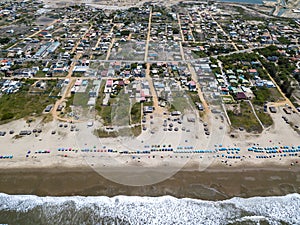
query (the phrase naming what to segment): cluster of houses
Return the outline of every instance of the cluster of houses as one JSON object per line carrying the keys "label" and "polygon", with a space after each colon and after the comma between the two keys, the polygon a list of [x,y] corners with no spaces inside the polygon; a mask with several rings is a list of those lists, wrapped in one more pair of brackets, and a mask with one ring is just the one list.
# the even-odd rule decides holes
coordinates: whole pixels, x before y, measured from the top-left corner
{"label": "cluster of houses", "polygon": [[251,67],[248,69],[233,69],[235,70],[229,69],[222,74],[215,73],[215,76],[218,83],[219,89],[221,95],[226,95],[233,94],[236,100],[250,99],[254,97],[253,93],[251,89],[252,86],[260,87],[275,88],[276,86],[272,81],[263,79],[259,76],[259,72],[256,68],[261,66],[260,62],[254,61],[250,63],[246,62],[243,63]]}
{"label": "cluster of houses", "polygon": [[130,81],[129,79],[115,78],[117,79],[107,79],[105,85],[104,92],[108,98],[104,98],[103,103],[101,104],[106,105],[108,104],[109,97],[113,95],[117,95],[121,89],[125,88],[125,94],[129,94],[129,98],[135,99],[136,102],[144,102],[149,101],[152,97],[150,93],[150,89],[149,84],[147,80],[140,80],[142,79],[134,80]]}
{"label": "cluster of houses", "polygon": [[0,88],[1,86],[0,92],[4,94],[10,94],[18,92],[21,87],[22,87],[22,83],[20,81],[6,80],[1,80],[0,83]]}
{"label": "cluster of houses", "polygon": [[35,0],[31,1],[25,0],[22,1],[4,1],[0,2],[0,18],[5,19],[7,23],[8,22],[12,22],[20,18],[27,13],[31,13],[36,14],[30,11],[36,11],[42,5],[41,1]]}
{"label": "cluster of houses", "polygon": [[[71,89],[71,94],[82,93],[88,95],[88,101],[86,102],[87,106],[95,106],[96,104],[97,98],[99,94],[100,88],[101,80],[94,80],[90,81],[85,79],[78,78],[75,82],[74,86]],[[66,79],[63,83],[68,84],[70,80]],[[76,102],[76,97],[75,100]]]}
{"label": "cluster of houses", "polygon": [[[142,83],[138,80],[146,76],[146,67],[143,62],[146,48],[150,10],[149,4],[126,10],[119,10],[109,14],[104,10],[83,6],[61,8],[50,11],[41,11],[37,9],[41,4],[37,1],[24,1],[8,4],[0,3],[0,18],[15,20],[21,18],[27,6],[27,13],[34,11],[37,19],[42,15],[54,23],[46,28],[42,25],[33,25],[20,36],[19,42],[14,46],[8,47],[0,53],[6,59],[1,61],[1,72],[7,76],[31,78],[41,71],[47,76],[64,76],[69,71],[74,55],[80,55],[81,59],[77,60],[72,72],[74,76],[87,76],[91,70],[93,59],[103,61],[96,70],[99,77],[112,77],[107,79],[104,92],[109,95],[118,93],[119,89],[129,84],[131,88],[125,88],[137,102],[147,101],[150,96],[148,82]],[[170,9],[156,4],[152,4],[152,14],[147,61],[166,61],[170,63],[153,63],[150,71],[156,91],[164,98],[171,98],[172,89],[176,89],[180,85],[191,91],[196,91],[196,82],[200,82],[202,87],[210,92],[215,96],[233,93],[236,99],[246,99],[252,96],[251,86],[264,86],[269,88],[276,87],[272,82],[261,78],[256,66],[252,63],[245,65],[247,69],[228,69],[222,73],[209,76],[211,69],[219,65],[211,65],[207,62],[192,62],[198,80],[191,80],[191,74],[186,65],[180,63],[183,53],[186,60],[193,59],[191,52],[203,52],[207,55],[225,53],[234,50],[234,46],[243,49],[260,46],[267,44],[282,44],[282,49],[297,48],[298,41],[300,36],[299,26],[291,20],[278,22],[268,21],[246,20],[229,13],[217,4],[198,3]],[[72,89],[72,93],[83,92],[88,85],[87,80],[78,79]],[[95,92],[101,85],[93,84],[90,105],[94,102]],[[278,56],[269,56],[267,60],[277,63]],[[35,60],[35,65],[25,66],[31,60]],[[299,74],[300,64],[293,74]],[[184,47],[181,53],[180,40]],[[25,37],[36,32],[38,33],[29,37]],[[299,62],[299,57],[294,59]],[[126,63],[127,58],[131,63]],[[168,77],[173,79],[163,80]],[[8,26],[6,30],[12,30]],[[138,63],[132,63],[135,59]],[[289,44],[284,44],[288,40]]]}

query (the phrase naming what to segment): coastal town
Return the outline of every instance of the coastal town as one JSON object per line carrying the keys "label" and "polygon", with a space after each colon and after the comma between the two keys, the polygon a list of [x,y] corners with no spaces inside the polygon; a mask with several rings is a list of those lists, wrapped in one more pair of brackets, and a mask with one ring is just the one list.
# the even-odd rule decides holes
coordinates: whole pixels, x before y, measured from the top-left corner
{"label": "coastal town", "polygon": [[260,165],[297,166],[300,155],[300,13],[293,11],[294,17],[290,18],[274,15],[273,4],[256,5],[210,2],[182,2],[170,5],[146,2],[136,7],[109,9],[83,4],[69,4],[60,8],[53,8],[40,0],[0,2],[0,27],[1,31],[0,46],[0,167],[37,167],[82,165],[115,167],[130,166],[137,167],[184,166],[188,163],[200,170],[211,166],[232,167]]}

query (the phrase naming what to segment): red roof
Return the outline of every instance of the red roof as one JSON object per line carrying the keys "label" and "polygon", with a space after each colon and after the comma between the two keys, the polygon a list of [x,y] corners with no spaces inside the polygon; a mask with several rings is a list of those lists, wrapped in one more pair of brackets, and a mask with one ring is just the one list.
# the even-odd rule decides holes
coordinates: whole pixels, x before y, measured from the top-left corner
{"label": "red roof", "polygon": [[113,82],[113,80],[112,79],[108,79],[106,83],[106,86],[112,86]]}
{"label": "red roof", "polygon": [[189,85],[195,86],[197,84],[193,81],[191,81],[190,80]]}
{"label": "red roof", "polygon": [[252,73],[257,73],[257,70],[255,69],[249,69],[249,72]]}

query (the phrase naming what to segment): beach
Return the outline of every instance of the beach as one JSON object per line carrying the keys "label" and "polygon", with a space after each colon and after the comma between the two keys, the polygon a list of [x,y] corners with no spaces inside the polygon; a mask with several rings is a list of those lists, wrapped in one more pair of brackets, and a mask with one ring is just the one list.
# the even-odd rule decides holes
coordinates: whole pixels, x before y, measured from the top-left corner
{"label": "beach", "polygon": [[[115,196],[119,195],[134,196],[159,196],[170,195],[179,198],[193,198],[207,200],[222,200],[234,197],[271,196],[276,196],[285,195],[291,193],[298,193],[300,185],[299,167],[289,168],[284,168],[249,168],[240,170],[232,169],[223,170],[209,169],[203,172],[187,171],[181,171],[162,182],[153,185],[139,186],[136,187],[119,184],[106,179],[91,169],[78,168],[68,169],[64,168],[42,169],[20,170],[1,170],[0,191],[9,194],[24,194],[44,196],[72,196],[76,195],[85,196]],[[118,172],[122,174],[121,168]]]}
{"label": "beach", "polygon": [[[182,171],[201,174],[213,170],[230,172],[238,174],[242,171],[250,169],[261,170],[261,169],[274,171],[279,170],[287,171],[297,169],[300,164],[300,152],[299,133],[281,118],[282,109],[279,107],[279,112],[272,115],[274,123],[271,127],[267,128],[260,134],[231,129],[220,115],[214,115],[205,122],[198,120],[189,123],[188,118],[181,117],[180,124],[175,117],[165,121],[179,127],[180,131],[163,131],[163,117],[153,114],[151,120],[148,114],[147,120],[151,128],[143,132],[137,137],[131,136],[111,138],[99,138],[94,135],[94,130],[102,125],[93,120],[93,126],[87,126],[89,120],[74,124],[56,121],[46,122],[39,118],[29,123],[25,120],[20,120],[1,125],[1,130],[7,132],[5,136],[0,136],[0,171],[4,172],[0,177],[8,171],[42,171],[46,173],[77,170],[92,171],[104,178],[120,185],[139,186],[155,185],[171,178]],[[299,117],[298,112],[288,116],[290,121],[297,122]],[[30,131],[31,135],[20,135],[20,131]],[[209,127],[211,135],[207,135],[202,131]],[[154,121],[153,125],[148,121]],[[185,131],[181,128],[185,126]],[[9,132],[13,130],[13,135]]]}

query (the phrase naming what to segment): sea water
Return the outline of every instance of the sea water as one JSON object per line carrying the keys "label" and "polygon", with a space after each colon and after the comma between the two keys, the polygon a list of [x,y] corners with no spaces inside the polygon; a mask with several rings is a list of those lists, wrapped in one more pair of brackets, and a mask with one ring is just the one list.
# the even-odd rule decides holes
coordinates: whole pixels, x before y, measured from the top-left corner
{"label": "sea water", "polygon": [[9,195],[1,193],[0,196],[0,224],[41,224],[45,225],[50,224],[68,224],[72,225],[79,224],[83,225],[88,224],[164,224],[203,224],[207,225],[212,224],[268,224],[272,225],[287,224],[300,224],[300,194],[290,194],[285,196],[275,197],[270,197],[234,198],[222,201],[208,201],[185,198],[180,199],[169,196],[155,197],[136,197],[130,196],[102,197],[83,197],[79,196],[69,197],[41,197],[30,195]]}

